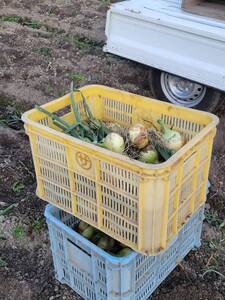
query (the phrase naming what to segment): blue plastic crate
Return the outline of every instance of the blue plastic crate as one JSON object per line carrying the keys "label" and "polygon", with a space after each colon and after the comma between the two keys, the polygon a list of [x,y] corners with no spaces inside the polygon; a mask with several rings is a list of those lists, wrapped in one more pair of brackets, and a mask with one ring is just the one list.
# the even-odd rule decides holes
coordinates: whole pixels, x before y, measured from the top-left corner
{"label": "blue plastic crate", "polygon": [[177,236],[166,250],[158,255],[149,257],[133,252],[129,256],[121,258],[113,257],[95,245],[84,238],[71,228],[79,221],[75,217],[48,204],[45,211],[45,215],[48,225],[56,278],[61,282],[68,285],[82,297],[88,300],[143,300],[147,299],[183,258],[195,247],[199,247],[202,228],[202,224],[204,217],[204,207],[201,207],[189,220],[182,228]]}

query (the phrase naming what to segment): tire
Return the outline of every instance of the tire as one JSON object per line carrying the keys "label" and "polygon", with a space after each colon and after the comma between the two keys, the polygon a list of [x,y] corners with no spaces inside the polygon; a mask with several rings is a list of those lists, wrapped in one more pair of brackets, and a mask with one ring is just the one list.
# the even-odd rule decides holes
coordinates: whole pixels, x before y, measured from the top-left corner
{"label": "tire", "polygon": [[[174,76],[170,74],[157,69],[151,69],[149,73],[149,84],[154,98],[175,104],[180,105],[200,110],[208,111],[209,112],[213,112],[217,110],[222,101],[223,96],[224,98],[224,93],[221,92],[212,88],[201,85],[204,90],[204,95],[202,95],[202,98],[199,103],[191,105],[189,101],[187,106],[184,104],[180,104],[177,100],[177,104],[175,100],[171,101],[165,93],[163,89],[162,82],[162,78],[166,76]],[[182,78],[175,76],[178,78],[182,79]]]}

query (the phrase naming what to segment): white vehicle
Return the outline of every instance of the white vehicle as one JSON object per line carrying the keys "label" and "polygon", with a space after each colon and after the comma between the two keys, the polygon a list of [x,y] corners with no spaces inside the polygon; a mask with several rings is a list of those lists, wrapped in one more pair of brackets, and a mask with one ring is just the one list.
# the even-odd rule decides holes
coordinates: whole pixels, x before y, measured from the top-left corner
{"label": "white vehicle", "polygon": [[138,62],[152,67],[150,73],[150,77],[149,81],[154,97],[180,105],[204,110],[213,111],[219,103],[225,90],[225,21],[196,15],[183,11],[181,7],[182,0],[131,0],[113,4],[108,12],[106,28],[107,44],[103,50]]}

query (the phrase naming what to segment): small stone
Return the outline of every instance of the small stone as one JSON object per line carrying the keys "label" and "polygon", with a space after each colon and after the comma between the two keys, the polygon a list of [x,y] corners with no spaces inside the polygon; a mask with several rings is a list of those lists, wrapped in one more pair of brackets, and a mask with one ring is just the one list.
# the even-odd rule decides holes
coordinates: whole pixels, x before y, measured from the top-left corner
{"label": "small stone", "polygon": [[41,260],[40,263],[41,266],[45,265],[44,264],[44,260]]}
{"label": "small stone", "polygon": [[48,299],[50,300],[54,300],[54,296],[52,296]]}
{"label": "small stone", "polygon": [[208,203],[205,204],[205,209],[208,210],[210,209],[210,204]]}
{"label": "small stone", "polygon": [[57,285],[54,290],[55,290],[56,293],[59,289]]}

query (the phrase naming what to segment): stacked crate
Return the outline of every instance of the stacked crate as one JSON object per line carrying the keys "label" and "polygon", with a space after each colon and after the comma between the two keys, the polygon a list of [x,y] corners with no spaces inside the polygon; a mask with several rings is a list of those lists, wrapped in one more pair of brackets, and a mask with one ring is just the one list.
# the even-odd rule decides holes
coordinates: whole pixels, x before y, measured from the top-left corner
{"label": "stacked crate", "polygon": [[66,213],[55,207],[48,205],[45,211],[45,215],[48,225],[56,277],[61,283],[69,285],[74,290],[85,299],[90,300],[146,300],[162,282],[193,248],[200,246],[200,239],[204,214],[204,206],[197,210],[182,228],[175,239],[171,242],[167,249],[155,256],[146,256],[133,252],[129,256],[120,258],[110,255],[83,237],[72,229],[79,220],[70,214]]}
{"label": "stacked crate", "polygon": [[[47,208],[46,213],[56,274],[59,280],[66,283],[87,300],[112,299],[146,299],[184,256],[194,247],[200,245],[200,237],[207,186],[212,147],[218,121],[216,117],[205,112],[200,112],[101,86],[86,86],[81,89],[91,110],[97,119],[118,123],[126,127],[138,122],[141,117],[150,122],[159,118],[183,134],[187,142],[184,147],[163,164],[148,165],[74,138],[59,131],[50,118],[36,110],[28,111],[23,117],[27,134],[29,135],[37,179],[37,192],[38,196],[54,205]],[[115,257],[105,252],[71,229],[79,218],[136,251],[124,258]],[[75,121],[70,102],[70,97],[67,95],[43,106],[46,110],[60,114],[61,118],[73,125]],[[81,115],[84,110],[81,95],[74,93]]]}

